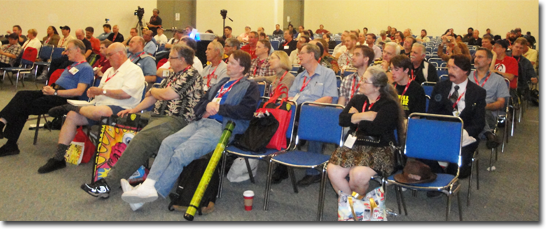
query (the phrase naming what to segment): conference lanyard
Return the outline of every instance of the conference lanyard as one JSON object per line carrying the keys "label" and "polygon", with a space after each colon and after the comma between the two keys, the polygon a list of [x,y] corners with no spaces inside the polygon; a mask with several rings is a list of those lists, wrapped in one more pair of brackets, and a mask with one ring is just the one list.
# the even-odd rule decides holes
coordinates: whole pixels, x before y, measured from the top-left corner
{"label": "conference lanyard", "polygon": [[307,77],[305,75],[304,77],[303,86],[301,87],[300,92],[302,92],[312,79],[312,76],[309,81],[306,82],[308,83],[305,82]]}
{"label": "conference lanyard", "polygon": [[224,95],[232,89],[232,87],[242,79],[242,77],[241,77],[232,84],[224,91],[221,90],[223,90],[223,86],[222,88],[218,94],[216,98],[220,98],[220,100],[223,96]]}
{"label": "conference lanyard", "polygon": [[474,78],[477,85],[483,87],[488,80],[490,76],[490,70],[485,77],[486,78],[482,85],[480,85],[476,76],[477,76],[477,71],[474,71]]}
{"label": "conference lanyard", "polygon": [[131,60],[132,63],[136,58],[141,56],[142,55],[146,53],[144,51],[138,55],[132,59]]}
{"label": "conference lanyard", "polygon": [[[217,68],[219,65],[220,63],[221,65],[221,59],[220,61],[216,67],[214,69],[208,76],[207,74],[207,87],[210,87],[210,83],[212,78],[216,76],[214,74],[217,69]],[[186,68],[186,71],[188,68],[190,67]]]}
{"label": "conference lanyard", "polygon": [[[370,104],[368,108],[369,112],[370,110],[375,103],[380,99],[380,94],[375,101],[371,103]],[[364,103],[363,107],[362,108],[362,112],[365,112],[366,107],[367,103],[368,100],[367,99]],[[357,133],[359,127],[359,125],[356,130]]]}
{"label": "conference lanyard", "polygon": [[87,61],[82,61],[76,64],[71,65],[66,68],[66,70],[68,70],[73,67],[75,67]]}
{"label": "conference lanyard", "polygon": [[118,34],[118,33],[114,34],[113,35],[113,41],[112,39],[113,43],[115,41]]}
{"label": "conference lanyard", "polygon": [[[353,83],[351,87],[351,95],[350,99],[353,98],[353,97],[355,93],[358,89],[359,88],[359,84],[356,85],[356,79],[359,77],[355,76],[357,77],[353,78]],[[357,74],[358,73],[354,74],[357,75]]]}
{"label": "conference lanyard", "polygon": [[[413,80],[409,80],[405,88],[402,93],[400,98],[402,98],[405,94],[407,91],[410,85]],[[395,83],[394,88],[396,88],[397,84],[398,83]]]}
{"label": "conference lanyard", "polygon": [[259,61],[258,62],[258,63],[255,68],[253,75],[256,76],[257,71],[259,66],[260,68],[262,64],[263,66],[263,63],[267,60],[261,60]]}
{"label": "conference lanyard", "polygon": [[452,109],[456,109],[456,107],[458,103],[462,97],[465,93],[467,91],[464,91],[458,98],[455,103],[454,103],[452,107],[454,108]]}
{"label": "conference lanyard", "polygon": [[[177,80],[177,77],[174,78],[174,79],[167,84],[167,88],[171,86],[171,84]],[[181,72],[184,73],[192,66],[188,66]]]}

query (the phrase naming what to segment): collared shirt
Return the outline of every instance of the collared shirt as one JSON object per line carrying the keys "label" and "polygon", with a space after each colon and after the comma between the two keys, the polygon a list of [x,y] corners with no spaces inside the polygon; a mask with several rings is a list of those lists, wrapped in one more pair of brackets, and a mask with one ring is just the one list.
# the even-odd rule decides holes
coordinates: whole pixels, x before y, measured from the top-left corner
{"label": "collared shirt", "polygon": [[[334,102],[338,96],[336,84],[336,77],[333,70],[326,68],[321,65],[317,65],[314,74],[310,76],[307,70],[300,73],[295,79],[289,91],[289,97],[295,97],[298,93],[300,94],[298,99],[294,98],[298,105],[307,101],[314,101],[318,99],[323,97],[328,96],[332,97]],[[307,85],[304,87],[303,91],[299,92],[304,84],[304,78]]]}
{"label": "collared shirt", "polygon": [[158,45],[166,44],[168,40],[165,34],[159,35],[158,34],[154,36],[154,38]]}
{"label": "collared shirt", "polygon": [[[465,107],[466,88],[469,81],[466,79],[465,81],[459,84],[452,83],[452,86],[448,96],[447,96],[448,98],[453,94],[455,90],[455,86],[459,85],[458,93],[458,97],[460,97],[460,99],[457,104],[457,108],[459,113],[460,114]],[[462,96],[462,97],[459,96],[463,95]]]}
{"label": "collared shirt", "polygon": [[252,64],[250,69],[249,72],[249,78],[252,78],[262,76],[273,76],[276,74],[275,71],[270,68],[270,64],[269,63],[270,58],[269,55],[266,59],[262,60],[259,59],[261,58],[256,58],[252,60]]}
{"label": "collared shirt", "polygon": [[108,32],[110,33],[103,33],[101,34],[97,37],[96,38],[100,40],[101,41],[102,41],[108,38],[111,33],[112,35],[112,32]]}
{"label": "collared shirt", "polygon": [[[17,57],[22,51],[22,47],[17,43],[13,45],[7,44],[5,45],[1,48],[3,52],[13,54]],[[15,62],[16,59],[15,58],[11,58],[7,56],[3,55],[0,55],[0,62],[3,63],[8,64],[12,66]]]}
{"label": "collared shirt", "polygon": [[145,78],[140,68],[128,59],[115,71],[113,66],[107,70],[104,74],[99,85],[99,88],[110,90],[121,90],[132,97],[125,99],[116,99],[103,95],[99,95],[94,98],[93,102],[96,106],[101,105],[115,105],[127,109],[133,108],[139,104],[143,94]]}
{"label": "collared shirt", "polygon": [[142,70],[143,75],[146,76],[156,75],[156,66],[154,58],[150,55],[142,54],[143,51],[141,51],[134,53],[128,52],[128,59],[132,62],[139,66]]}
{"label": "collared shirt", "polygon": [[[493,72],[490,72],[490,75],[487,77],[486,73],[483,73],[484,76],[481,80],[477,80],[478,85],[486,90],[486,104],[494,103],[500,98],[505,98],[510,96],[509,92],[508,87],[503,77]],[[468,77],[471,82],[476,83],[477,76],[474,76],[474,73],[479,73],[476,71],[472,71]]]}
{"label": "collared shirt", "polygon": [[353,68],[352,58],[352,54],[351,52],[346,50],[339,58],[338,61],[338,65],[340,69],[342,72],[346,70],[347,69]]}
{"label": "collared shirt", "polygon": [[[203,79],[204,86],[208,86],[208,88],[214,86],[218,81],[219,80],[225,77],[228,77],[227,72],[227,65],[226,63],[222,61],[218,66],[214,67],[213,68],[212,63],[206,67],[200,72]],[[208,82],[209,77],[210,78],[210,82]]]}
{"label": "collared shirt", "polygon": [[[356,89],[360,82],[360,77],[359,77],[357,72],[354,73],[349,75],[345,77],[341,84],[340,89],[340,93],[339,97],[345,97],[345,104],[342,106],[346,106],[349,102],[352,97],[352,88],[354,91],[354,95],[361,94],[358,90],[359,89]],[[355,86],[354,83],[354,79],[355,81]]]}
{"label": "collared shirt", "polygon": [[156,52],[157,47],[156,46],[155,42],[153,42],[152,40],[150,41],[145,44],[144,51],[148,54],[150,55],[154,55]]}
{"label": "collared shirt", "polygon": [[67,37],[60,37],[57,47],[61,47],[66,48],[68,44],[69,41],[75,39],[77,39],[69,34]]}
{"label": "collared shirt", "polygon": [[37,49],[37,56],[35,57],[38,57],[38,52],[39,54],[40,49],[42,46],[42,44],[39,39],[35,37],[34,39],[30,39],[25,42],[22,47],[22,49],[23,53],[25,49],[29,47],[33,47],[33,48]]}
{"label": "collared shirt", "polygon": [[172,100],[158,100],[156,101],[153,113],[157,114],[169,116],[175,115],[184,117],[188,123],[194,120],[195,118],[194,108],[199,101],[203,94],[203,83],[199,74],[192,66],[186,71],[181,71],[173,74],[168,77],[161,83],[160,88],[170,88],[180,96]]}
{"label": "collared shirt", "polygon": [[380,47],[374,44],[373,45],[371,48],[373,49],[374,53],[374,59],[377,59],[382,57],[382,52]]}

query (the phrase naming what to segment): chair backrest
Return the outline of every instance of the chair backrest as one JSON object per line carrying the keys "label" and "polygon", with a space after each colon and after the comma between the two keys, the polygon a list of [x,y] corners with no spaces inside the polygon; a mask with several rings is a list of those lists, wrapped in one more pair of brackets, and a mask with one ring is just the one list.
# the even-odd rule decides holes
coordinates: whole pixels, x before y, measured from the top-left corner
{"label": "chair backrest", "polygon": [[51,59],[53,60],[54,59],[60,58],[62,56],[62,52],[66,49],[65,48],[57,47],[55,48],[54,49],[52,53]]}
{"label": "chair backrest", "polygon": [[272,40],[270,41],[272,46],[274,50],[278,50],[279,46],[279,41],[277,40]]}
{"label": "chair backrest", "polygon": [[336,80],[338,80],[336,82],[338,90],[339,89],[341,85],[342,79],[342,77],[338,76],[336,76]]}
{"label": "chair backrest", "polygon": [[264,81],[262,82],[258,82],[258,87],[260,94],[260,96],[265,96],[266,82]]}
{"label": "chair backrest", "polygon": [[33,65],[38,53],[38,50],[35,48],[31,47],[27,47],[22,55],[21,60],[21,65]]}
{"label": "chair backrest", "polygon": [[425,112],[428,112],[429,104],[429,102],[431,98],[431,96],[426,94],[425,96],[426,98],[426,103]]}
{"label": "chair backrest", "polygon": [[39,58],[43,60],[44,61],[50,59],[53,53],[53,46],[51,45],[45,45],[41,47],[39,54]]}
{"label": "chair backrest", "polygon": [[460,117],[422,113],[413,113],[408,117],[407,134],[405,143],[404,154],[409,158],[416,158],[448,162],[460,164],[460,160],[462,141],[462,135],[463,123]]}
{"label": "chair backrest", "polygon": [[439,82],[444,81],[449,79],[448,74],[444,74],[439,76],[439,81],[441,81]]}
{"label": "chair backrest", "polygon": [[342,145],[342,136],[343,128],[338,124],[339,120],[339,116],[343,109],[343,105],[333,104],[328,104],[309,102],[304,102],[300,108],[300,116],[298,122],[298,129],[296,139],[296,144],[302,139],[310,141],[319,141],[325,143],[329,143],[336,144],[340,146]]}
{"label": "chair backrest", "polygon": [[293,65],[291,71],[296,72],[299,70],[300,66],[301,65]]}
{"label": "chair backrest", "polygon": [[427,82],[423,82],[421,85],[424,89],[425,95],[431,96],[433,89],[436,84],[436,82],[432,82],[426,81]]}
{"label": "chair backrest", "polygon": [[445,68],[437,68],[436,70],[438,78],[439,76],[440,78],[443,74],[444,75],[448,74],[448,70]]}

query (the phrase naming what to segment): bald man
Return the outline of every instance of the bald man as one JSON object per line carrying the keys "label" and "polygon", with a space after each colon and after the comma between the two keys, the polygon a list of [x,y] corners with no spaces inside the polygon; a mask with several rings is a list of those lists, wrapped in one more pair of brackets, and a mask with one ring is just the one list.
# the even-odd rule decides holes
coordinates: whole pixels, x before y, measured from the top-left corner
{"label": "bald man", "polygon": [[47,163],[38,169],[38,173],[42,174],[51,172],[66,167],[64,156],[71,143],[76,133],[78,126],[89,125],[95,125],[104,116],[108,117],[121,111],[127,109],[132,109],[140,103],[143,94],[145,78],[140,68],[128,59],[125,46],[120,43],[114,43],[107,48],[106,55],[109,59],[111,66],[104,74],[105,78],[101,78],[101,81],[98,87],[90,87],[87,91],[87,96],[93,99],[90,106],[85,106],[81,107],[68,104],[52,108],[48,112],[50,116],[60,116],[67,113],[66,119],[61,129],[58,141],[57,150],[53,157],[49,159]]}

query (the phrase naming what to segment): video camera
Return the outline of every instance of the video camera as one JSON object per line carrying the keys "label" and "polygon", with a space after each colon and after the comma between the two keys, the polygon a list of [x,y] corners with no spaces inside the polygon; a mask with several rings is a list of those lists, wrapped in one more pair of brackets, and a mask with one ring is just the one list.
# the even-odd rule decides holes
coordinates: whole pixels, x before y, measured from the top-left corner
{"label": "video camera", "polygon": [[141,21],[143,17],[144,13],[144,8],[141,8],[139,5],[137,10],[135,10],[134,15],[136,15],[138,17],[139,21]]}

